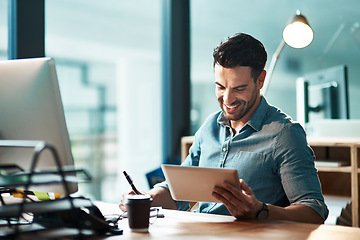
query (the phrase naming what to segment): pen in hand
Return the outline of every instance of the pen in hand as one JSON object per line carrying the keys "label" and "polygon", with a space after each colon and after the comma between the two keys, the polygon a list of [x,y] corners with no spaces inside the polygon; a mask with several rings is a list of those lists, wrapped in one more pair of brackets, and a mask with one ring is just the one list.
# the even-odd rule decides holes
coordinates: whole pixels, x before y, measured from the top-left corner
{"label": "pen in hand", "polygon": [[125,172],[127,171],[123,171],[123,173],[125,176],[125,177],[133,190],[136,194],[141,194],[136,188],[134,184],[133,183],[132,178]]}

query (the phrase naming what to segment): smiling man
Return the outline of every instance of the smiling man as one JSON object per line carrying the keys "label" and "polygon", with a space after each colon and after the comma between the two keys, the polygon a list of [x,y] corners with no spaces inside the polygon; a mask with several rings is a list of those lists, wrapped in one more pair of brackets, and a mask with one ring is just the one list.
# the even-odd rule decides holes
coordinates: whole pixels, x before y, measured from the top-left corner
{"label": "smiling man", "polygon": [[[308,146],[305,133],[302,127],[279,109],[269,104],[260,92],[265,80],[266,72],[264,68],[267,60],[267,54],[261,42],[247,34],[237,34],[223,41],[213,52],[216,94],[221,110],[209,116],[195,135],[194,142],[189,151],[189,155],[183,164],[185,166],[193,166],[237,169],[240,179],[241,190],[226,182],[221,186],[215,187],[212,194],[223,203],[200,203],[198,212],[233,215],[237,218],[258,219],[285,220],[313,223],[323,223],[329,214],[323,198],[317,172],[314,166],[314,155],[312,149]],[[153,198],[153,205],[182,210],[186,210],[190,207],[187,202],[174,201],[171,197],[167,184],[162,182],[149,191]],[[122,202],[119,207],[124,207]]]}

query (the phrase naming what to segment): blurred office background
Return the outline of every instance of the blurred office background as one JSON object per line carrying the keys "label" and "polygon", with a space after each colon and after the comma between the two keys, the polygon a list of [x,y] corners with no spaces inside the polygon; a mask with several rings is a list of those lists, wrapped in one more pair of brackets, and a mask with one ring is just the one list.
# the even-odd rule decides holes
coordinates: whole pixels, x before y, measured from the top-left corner
{"label": "blurred office background", "polygon": [[[140,190],[149,190],[145,174],[159,167],[163,160],[162,151],[162,100],[161,95],[162,65],[162,32],[163,0],[45,0],[45,54],[55,59],[70,137],[76,166],[88,169],[94,179],[93,183],[80,185],[80,193],[95,199],[116,203],[129,187],[121,173],[126,169]],[[219,110],[214,93],[212,61],[212,53],[215,46],[226,37],[238,32],[248,33],[262,41],[268,53],[269,61],[281,41],[283,29],[298,9],[306,16],[314,32],[314,41],[305,49],[296,49],[286,46],[282,52],[267,93],[268,102],[277,106],[296,119],[296,79],[306,73],[342,64],[348,65],[350,114],[350,119],[359,119],[360,85],[360,2],[356,0],[333,1],[325,0],[301,0],[297,1],[281,0],[270,1],[256,0],[251,1],[239,0],[190,0],[190,35],[191,133],[192,135],[210,113]],[[7,60],[8,32],[8,0],[0,0],[0,60]]]}

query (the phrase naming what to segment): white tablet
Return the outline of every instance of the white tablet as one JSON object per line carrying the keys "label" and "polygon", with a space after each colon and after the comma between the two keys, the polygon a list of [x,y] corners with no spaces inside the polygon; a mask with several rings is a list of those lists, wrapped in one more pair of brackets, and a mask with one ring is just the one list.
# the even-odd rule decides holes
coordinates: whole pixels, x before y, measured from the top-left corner
{"label": "white tablet", "polygon": [[174,200],[188,201],[197,202],[220,202],[219,200],[212,196],[212,193],[214,186],[221,186],[224,181],[228,182],[239,188],[240,188],[238,173],[236,169],[212,168],[195,167],[191,166],[186,166],[172,165],[162,164],[161,167],[163,171],[170,190],[171,195]]}

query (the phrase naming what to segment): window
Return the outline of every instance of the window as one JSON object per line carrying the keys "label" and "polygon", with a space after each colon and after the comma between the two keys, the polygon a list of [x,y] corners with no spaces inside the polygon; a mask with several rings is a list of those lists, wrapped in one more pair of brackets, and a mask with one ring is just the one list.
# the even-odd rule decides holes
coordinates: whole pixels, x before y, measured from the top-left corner
{"label": "window", "polygon": [[349,88],[350,118],[360,119],[360,112],[357,107],[359,100],[360,82],[358,78],[360,71],[358,64],[360,60],[360,21],[359,16],[360,2],[353,0],[347,1],[345,5],[335,1],[320,0],[316,1],[307,0],[301,1],[265,1],[257,0],[248,2],[229,0],[214,0],[210,1],[200,0],[191,1],[191,89],[192,93],[191,104],[192,132],[194,133],[204,121],[209,114],[219,109],[214,93],[215,89],[212,65],[212,54],[214,47],[227,37],[239,32],[245,32],[259,39],[264,45],[268,54],[268,68],[272,57],[281,40],[283,28],[294,17],[296,10],[300,9],[302,14],[306,16],[314,32],[314,40],[309,46],[303,49],[294,49],[288,46],[284,48],[279,59],[266,95],[269,102],[279,107],[296,120],[296,79],[304,74],[329,67],[346,64],[349,71]]}
{"label": "window", "polygon": [[81,184],[79,193],[93,198],[110,202],[118,202],[122,193],[130,189],[121,171],[126,170],[133,178],[138,188],[146,190],[148,186],[145,174],[160,166],[161,160],[161,71],[161,1],[136,0],[132,1],[106,0],[102,1],[92,0],[45,1],[45,29],[46,56],[54,58],[56,64],[69,132],[76,166],[87,169],[94,179],[91,183]]}
{"label": "window", "polygon": [[5,60],[7,59],[8,39],[8,1],[0,1],[0,60]]}

